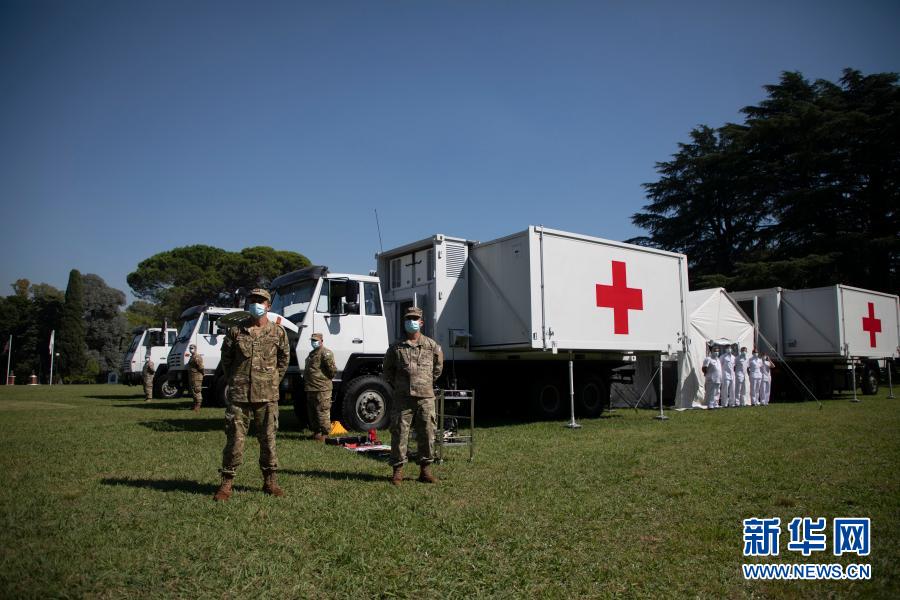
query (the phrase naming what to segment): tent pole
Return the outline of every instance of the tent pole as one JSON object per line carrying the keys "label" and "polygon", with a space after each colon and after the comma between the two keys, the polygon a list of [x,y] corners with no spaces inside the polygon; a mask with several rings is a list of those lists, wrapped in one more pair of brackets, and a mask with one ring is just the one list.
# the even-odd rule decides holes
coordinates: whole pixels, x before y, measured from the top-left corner
{"label": "tent pole", "polygon": [[662,354],[660,354],[659,359],[659,402],[660,414],[653,418],[657,420],[668,420],[668,417],[664,414],[663,407],[663,363]]}
{"label": "tent pole", "polygon": [[569,380],[570,402],[570,421],[566,426],[567,428],[574,429],[582,428],[575,420],[574,405],[574,387],[573,364],[573,352],[569,350],[569,359],[568,364]]}
{"label": "tent pole", "polygon": [[853,398],[850,402],[860,402],[857,396],[856,368],[855,361],[851,359],[852,373]]}
{"label": "tent pole", "polygon": [[889,388],[890,392],[887,398],[890,399],[896,398],[893,392],[892,381],[892,375],[891,370],[892,372],[893,358],[889,359],[885,359],[885,362],[888,374]]}

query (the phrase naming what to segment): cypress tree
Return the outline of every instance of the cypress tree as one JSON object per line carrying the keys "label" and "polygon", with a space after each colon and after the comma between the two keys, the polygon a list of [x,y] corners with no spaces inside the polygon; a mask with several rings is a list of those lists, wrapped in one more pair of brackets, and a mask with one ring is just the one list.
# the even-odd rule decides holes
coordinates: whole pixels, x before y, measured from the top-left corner
{"label": "cypress tree", "polygon": [[83,377],[86,364],[85,341],[85,332],[82,276],[78,270],[74,269],[70,272],[60,326],[56,340],[56,350],[60,355],[60,363],[61,373],[70,380],[77,380]]}

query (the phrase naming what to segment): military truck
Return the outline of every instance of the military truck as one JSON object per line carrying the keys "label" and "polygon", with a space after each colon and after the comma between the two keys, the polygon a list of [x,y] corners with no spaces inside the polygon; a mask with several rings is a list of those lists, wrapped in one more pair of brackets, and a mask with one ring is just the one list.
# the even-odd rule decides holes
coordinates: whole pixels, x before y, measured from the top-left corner
{"label": "military truck", "polygon": [[864,394],[877,394],[880,382],[880,362],[895,359],[900,351],[900,304],[896,295],[844,285],[795,290],[778,287],[729,293],[755,325],[756,348],[777,360],[773,378],[773,395],[784,398],[832,397],[833,392],[861,388]]}
{"label": "military truck", "polygon": [[167,328],[164,336],[161,328],[149,328],[141,327],[133,330],[133,338],[123,358],[121,383],[128,385],[143,384],[142,371],[148,352],[157,370],[154,379],[154,396],[158,398],[173,398],[178,396],[180,392],[178,388],[169,384],[168,380],[166,363],[168,354],[174,343],[176,336],[176,328]]}
{"label": "military truck", "polygon": [[[392,392],[381,376],[383,356],[391,340],[402,338],[402,314],[411,305],[424,309],[426,333],[444,348],[446,363],[439,387],[476,388],[483,403],[501,398],[512,399],[519,411],[525,405],[540,419],[558,418],[568,411],[572,394],[579,413],[596,417],[608,403],[610,371],[644,354],[658,356],[681,350],[686,326],[687,261],[685,255],[534,226],[523,231],[485,243],[439,234],[377,254],[377,271],[367,276],[330,272],[326,266],[308,267],[273,280],[273,309],[300,327],[299,372],[290,386],[302,386],[302,367],[310,332],[321,332],[327,347],[334,351],[338,372],[335,382],[333,413],[349,428],[362,429],[387,426]],[[295,410],[302,420],[305,414],[303,393],[296,393]]]}
{"label": "military truck", "polygon": [[[203,390],[205,399],[219,405],[224,405],[227,394],[227,384],[220,364],[221,354],[221,346],[228,328],[249,315],[244,309],[233,307],[219,307],[208,305],[199,305],[187,309],[180,315],[179,320],[182,324],[167,359],[168,384],[183,391],[189,388],[189,375],[187,365],[190,357],[189,346],[194,343],[204,362],[204,375]],[[284,328],[294,349],[297,344],[297,328],[294,324],[274,313],[269,313],[269,319]],[[291,351],[291,363],[292,371],[298,370],[295,352]]]}

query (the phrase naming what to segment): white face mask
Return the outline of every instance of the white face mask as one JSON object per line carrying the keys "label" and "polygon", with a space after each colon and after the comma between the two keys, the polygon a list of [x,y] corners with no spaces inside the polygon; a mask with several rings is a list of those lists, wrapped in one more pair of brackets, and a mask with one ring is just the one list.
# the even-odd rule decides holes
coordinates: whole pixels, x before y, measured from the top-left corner
{"label": "white face mask", "polygon": [[313,349],[317,349],[321,344],[322,343],[318,340],[311,340],[311,346]]}

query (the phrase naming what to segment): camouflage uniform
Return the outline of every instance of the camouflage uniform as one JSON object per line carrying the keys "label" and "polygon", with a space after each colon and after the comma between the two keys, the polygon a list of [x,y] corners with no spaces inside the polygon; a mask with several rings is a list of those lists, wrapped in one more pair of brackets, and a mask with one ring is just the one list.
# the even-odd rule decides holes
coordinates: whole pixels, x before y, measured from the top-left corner
{"label": "camouflage uniform", "polygon": [[[337,373],[333,352],[321,345],[307,355],[304,372],[304,385],[307,396],[307,405],[310,430],[314,433],[329,435],[333,385],[332,379]],[[313,334],[313,338],[322,341],[321,334]]]}
{"label": "camouflage uniform", "polygon": [[260,327],[252,327],[252,321],[248,319],[229,330],[223,343],[221,354],[221,363],[229,385],[226,412],[226,445],[223,451],[222,475],[233,477],[243,458],[244,443],[251,416],[254,418],[260,447],[259,464],[264,473],[277,471],[278,467],[275,444],[275,437],[278,427],[278,411],[279,385],[288,367],[290,351],[286,334],[282,328],[268,320]]}
{"label": "camouflage uniform", "polygon": [[153,397],[153,382],[156,370],[152,360],[146,360],[142,371],[143,385],[146,401],[151,401]]}
{"label": "camouflage uniform", "polygon": [[394,343],[387,351],[384,358],[384,377],[393,389],[393,402],[391,412],[391,447],[390,464],[394,467],[403,466],[407,461],[408,438],[411,424],[415,425],[419,465],[429,465],[433,460],[436,423],[433,385],[443,371],[443,354],[440,346],[432,339],[420,334],[417,340],[401,340]]}
{"label": "camouflage uniform", "polygon": [[189,374],[190,380],[191,391],[194,399],[195,407],[199,408],[202,403],[202,387],[204,376],[204,365],[202,356],[196,352],[192,354],[187,366]]}

